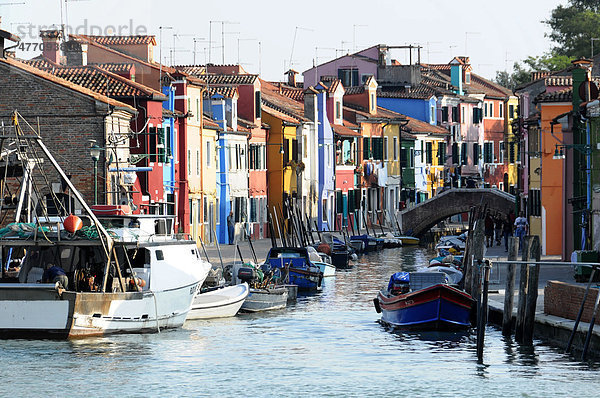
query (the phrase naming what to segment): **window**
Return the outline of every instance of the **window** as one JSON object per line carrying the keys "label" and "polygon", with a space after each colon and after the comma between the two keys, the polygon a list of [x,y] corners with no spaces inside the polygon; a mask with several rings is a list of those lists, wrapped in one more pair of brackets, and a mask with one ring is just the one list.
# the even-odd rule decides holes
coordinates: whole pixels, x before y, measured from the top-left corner
{"label": "window", "polygon": [[463,123],[464,123],[465,119],[465,108],[463,105],[462,108],[460,116],[460,122]]}
{"label": "window", "polygon": [[203,215],[204,223],[207,223],[208,221],[208,210],[207,197],[205,196],[203,196]]}
{"label": "window", "polygon": [[191,175],[191,151],[192,150],[188,149],[187,154],[187,166],[188,175]]}
{"label": "window", "polygon": [[200,119],[200,102],[198,97],[196,100],[196,121],[199,121]]}
{"label": "window", "polygon": [[430,121],[431,123],[435,123],[436,120],[435,115],[435,106],[433,105],[431,105],[430,110]]}
{"label": "window", "polygon": [[358,69],[354,68],[344,68],[342,69],[338,69],[338,77],[341,81],[343,86],[346,87],[356,86],[360,84],[359,77],[359,73]]}
{"label": "window", "polygon": [[376,102],[376,97],[374,93],[371,93],[371,111],[375,111],[377,103]]}
{"label": "window", "polygon": [[388,160],[388,137],[384,137],[383,148],[383,160],[386,161]]}
{"label": "window", "polygon": [[189,222],[191,226],[193,223],[193,200],[190,199],[189,202],[189,212],[190,220]]}
{"label": "window", "polygon": [[476,108],[473,108],[473,123],[476,124],[480,123],[482,121],[483,117],[483,112],[481,108]]}
{"label": "window", "polygon": [[407,148],[401,148],[400,153],[400,162],[401,168],[407,168],[408,164],[408,158],[407,154],[408,150]]}
{"label": "window", "polygon": [[336,119],[340,119],[341,117],[341,103],[340,101],[336,101],[335,104],[335,114]]}
{"label": "window", "polygon": [[373,137],[375,138],[371,138],[372,144],[372,151],[371,155],[373,159],[378,160],[385,160],[383,159],[384,153],[384,142],[382,138],[380,137]]}
{"label": "window", "polygon": [[364,138],[363,139],[363,159],[365,159],[366,160],[371,158],[371,152],[370,143],[371,139],[366,137]]}
{"label": "window", "polygon": [[494,103],[492,102],[490,102],[489,105],[489,116],[490,118],[494,117],[493,107]]}
{"label": "window", "polygon": [[409,168],[414,168],[414,164],[415,152],[414,148],[410,148],[408,160],[409,166]]}
{"label": "window", "polygon": [[458,143],[453,143],[452,146],[452,163],[455,164],[459,164],[459,156]]}
{"label": "window", "polygon": [[200,167],[201,169],[200,160],[200,152],[198,149],[196,152],[196,175],[200,175]]}
{"label": "window", "polygon": [[169,163],[172,157],[172,145],[171,136],[170,132],[171,130],[170,126],[166,126],[164,130],[165,130],[165,144],[166,142],[165,158],[164,163]]}
{"label": "window", "polygon": [[508,143],[509,147],[509,163],[515,163],[515,142],[510,142]]}
{"label": "window", "polygon": [[500,163],[504,163],[504,158],[505,144],[502,140],[502,142],[499,142],[499,151],[498,162]]}
{"label": "window", "polygon": [[283,147],[284,151],[283,156],[283,163],[285,167],[289,162],[289,141],[288,139],[284,139],[283,142]]}
{"label": "window", "polygon": [[206,144],[206,163],[207,167],[211,167],[211,145],[210,141],[207,141]]}
{"label": "window", "polygon": [[426,142],[426,163],[428,164],[432,164],[433,162],[433,157],[432,146],[433,148],[432,142]]}
{"label": "window", "polygon": [[322,220],[325,222],[327,222],[327,199],[323,199],[322,202]]}
{"label": "window", "polygon": [[529,208],[529,215],[532,216],[540,217],[541,215],[541,191],[538,189],[530,189],[529,194],[529,198],[528,202]]}
{"label": "window", "polygon": [[294,139],[291,140],[292,148],[292,160],[296,162],[300,161],[299,160],[298,155],[298,141]]}
{"label": "window", "polygon": [[484,103],[484,117],[488,117],[488,103]]}
{"label": "window", "polygon": [[164,260],[164,255],[162,250],[156,250],[155,255],[156,253],[156,259],[160,261]]}
{"label": "window", "polygon": [[393,160],[396,161],[398,160],[398,139],[397,137],[393,137]]}
{"label": "window", "polygon": [[439,142],[438,145],[438,151],[437,155],[438,161],[438,165],[442,165],[446,162],[447,144],[444,142]]}
{"label": "window", "polygon": [[509,111],[508,118],[511,119],[515,117],[514,110],[514,105],[509,105]]}
{"label": "window", "polygon": [[499,117],[502,118],[503,116],[503,105],[505,104],[501,103],[499,105]]}
{"label": "window", "polygon": [[441,111],[442,111],[441,118],[442,120],[440,121],[444,122],[448,122],[448,107],[442,107]]}
{"label": "window", "polygon": [[484,159],[484,163],[493,163],[493,142],[485,142],[484,145],[484,151],[483,155]]}
{"label": "window", "polygon": [[473,146],[473,153],[474,165],[477,165],[479,160],[480,153],[479,152],[479,145],[478,143],[474,143]]}
{"label": "window", "polygon": [[250,217],[249,221],[252,222],[257,222],[257,199],[255,198],[250,198]]}
{"label": "window", "polygon": [[455,107],[452,107],[452,122],[459,122],[459,109],[457,106],[453,106]]}
{"label": "window", "polygon": [[528,134],[529,149],[529,153],[530,157],[539,157],[540,155],[540,141],[539,132],[537,128],[530,128]]}
{"label": "window", "polygon": [[258,91],[256,92],[255,93],[255,116],[257,119],[261,118],[261,93],[262,92]]}
{"label": "window", "polygon": [[468,147],[467,143],[462,143],[461,146],[461,164],[463,165],[467,165],[468,163]]}

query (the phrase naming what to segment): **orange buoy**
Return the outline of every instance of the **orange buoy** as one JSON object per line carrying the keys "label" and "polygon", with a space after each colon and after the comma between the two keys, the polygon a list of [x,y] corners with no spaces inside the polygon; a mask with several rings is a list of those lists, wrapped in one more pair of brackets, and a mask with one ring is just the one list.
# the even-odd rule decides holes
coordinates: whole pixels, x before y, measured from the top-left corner
{"label": "orange buoy", "polygon": [[63,225],[65,229],[66,230],[71,233],[74,233],[79,230],[83,227],[83,223],[81,219],[78,217],[71,214],[64,220]]}

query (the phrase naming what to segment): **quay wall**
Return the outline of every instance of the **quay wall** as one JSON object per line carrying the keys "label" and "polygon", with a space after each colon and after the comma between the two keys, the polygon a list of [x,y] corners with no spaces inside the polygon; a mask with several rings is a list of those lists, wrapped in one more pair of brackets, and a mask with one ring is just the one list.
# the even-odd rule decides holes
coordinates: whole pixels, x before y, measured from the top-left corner
{"label": "quay wall", "polygon": [[[548,281],[544,294],[544,314],[557,316],[563,318],[575,320],[579,311],[585,291],[585,286],[575,285],[558,281]],[[593,309],[598,292],[598,288],[591,288],[588,294],[582,315],[581,321],[586,322],[590,322],[592,317]],[[600,316],[595,321],[595,325],[600,325]]]}

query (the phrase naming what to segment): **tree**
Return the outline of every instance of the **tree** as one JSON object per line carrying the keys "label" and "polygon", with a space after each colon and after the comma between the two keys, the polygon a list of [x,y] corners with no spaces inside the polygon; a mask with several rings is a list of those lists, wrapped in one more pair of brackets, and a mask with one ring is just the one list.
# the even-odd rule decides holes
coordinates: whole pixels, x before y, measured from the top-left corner
{"label": "tree", "polygon": [[529,82],[531,79],[531,73],[538,71],[556,71],[564,69],[571,66],[571,62],[574,58],[561,55],[546,54],[542,56],[530,56],[521,62],[514,62],[512,74],[506,71],[497,71],[496,74],[495,82],[503,86],[512,90],[522,84]]}
{"label": "tree", "polygon": [[600,38],[600,0],[569,0],[569,6],[560,5],[551,11],[551,16],[548,20],[544,21],[552,30],[547,36],[558,45],[552,49],[552,54],[573,57],[591,57],[592,39]]}

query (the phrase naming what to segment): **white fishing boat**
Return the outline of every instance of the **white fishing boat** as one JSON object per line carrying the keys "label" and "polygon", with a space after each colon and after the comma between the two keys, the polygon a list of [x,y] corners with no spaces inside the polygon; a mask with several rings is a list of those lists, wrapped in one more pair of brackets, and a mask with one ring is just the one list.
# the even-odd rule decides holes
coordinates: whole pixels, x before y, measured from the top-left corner
{"label": "white fishing boat", "polygon": [[323,277],[331,277],[335,276],[336,272],[336,267],[332,263],[331,258],[328,254],[319,252],[312,246],[307,246],[307,249],[309,256],[310,261],[315,265],[318,266],[323,274]]}
{"label": "white fishing boat", "polygon": [[[32,192],[31,187],[36,179],[30,166],[34,148],[43,152],[80,206],[81,218],[69,216],[59,211],[55,217],[36,217],[34,210],[29,223],[20,223],[21,207],[27,195],[22,194],[16,213],[16,222],[0,230],[0,255],[3,266],[0,284],[0,337],[68,338],[123,333],[157,332],[163,329],[180,327],[184,322],[197,290],[208,274],[211,264],[201,259],[195,241],[173,234],[173,217],[136,215],[112,216],[99,220],[35,132],[23,134],[15,118],[13,134],[3,134],[2,138],[15,141],[22,152],[17,157],[2,151],[0,166],[2,176],[6,176],[4,166],[15,173],[20,167],[24,176],[20,192]],[[60,267],[62,275],[47,283],[48,276],[44,274],[51,266]],[[26,201],[36,202],[30,195]],[[55,203],[56,209],[60,209],[60,203]]]}
{"label": "white fishing boat", "polygon": [[241,308],[249,293],[249,287],[247,283],[243,283],[238,285],[220,287],[196,295],[192,304],[192,308],[188,314],[187,320],[207,319],[229,317],[235,316]]}

